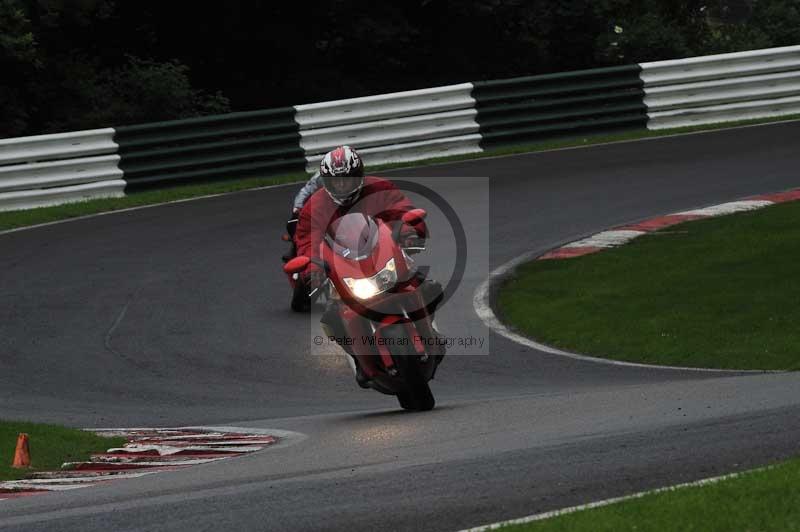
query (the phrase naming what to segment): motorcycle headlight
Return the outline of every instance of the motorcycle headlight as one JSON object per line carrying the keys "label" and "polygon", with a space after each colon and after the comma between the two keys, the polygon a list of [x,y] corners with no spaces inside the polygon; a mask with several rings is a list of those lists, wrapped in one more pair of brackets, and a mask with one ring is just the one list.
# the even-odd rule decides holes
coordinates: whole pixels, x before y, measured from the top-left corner
{"label": "motorcycle headlight", "polygon": [[386,264],[384,268],[372,277],[355,279],[353,278],[343,278],[344,282],[352,293],[358,299],[365,300],[371,298],[392,288],[397,283],[397,274],[396,270],[395,259],[391,258]]}

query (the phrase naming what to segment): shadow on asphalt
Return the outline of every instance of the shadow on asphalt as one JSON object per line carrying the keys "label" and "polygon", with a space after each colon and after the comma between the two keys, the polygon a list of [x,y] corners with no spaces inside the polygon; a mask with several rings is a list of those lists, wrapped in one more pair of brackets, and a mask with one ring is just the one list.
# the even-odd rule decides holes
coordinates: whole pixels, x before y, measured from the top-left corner
{"label": "shadow on asphalt", "polygon": [[403,410],[398,407],[398,410],[394,410],[344,415],[340,419],[351,420],[378,419],[384,419],[399,418],[407,416],[412,417],[418,417],[435,415],[438,412],[455,410],[462,407],[458,405],[447,405],[445,406],[438,406],[434,408],[434,410],[426,412],[416,412]]}

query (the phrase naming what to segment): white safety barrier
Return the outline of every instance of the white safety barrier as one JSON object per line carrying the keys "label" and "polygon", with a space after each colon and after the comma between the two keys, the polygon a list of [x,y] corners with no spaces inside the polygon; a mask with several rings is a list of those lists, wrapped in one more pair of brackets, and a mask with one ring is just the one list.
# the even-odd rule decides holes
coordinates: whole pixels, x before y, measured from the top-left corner
{"label": "white safety barrier", "polygon": [[793,97],[743,102],[723,105],[683,109],[653,113],[648,113],[650,118],[648,125],[648,129],[659,129],[681,127],[713,123],[719,123],[800,114],[800,96]]}
{"label": "white safety barrier", "polygon": [[296,114],[295,119],[300,125],[301,130],[305,129],[374,121],[408,116],[474,108],[475,101],[471,95],[473,83],[463,83],[463,84],[385,94],[295,106]]}
{"label": "white safety barrier", "polygon": [[480,152],[480,138],[471,83],[296,106],[296,120],[300,126],[301,146],[306,154],[308,171],[314,171],[323,154],[337,145],[350,144],[357,147],[371,165],[418,160],[451,155]]}
{"label": "white safety barrier", "polygon": [[[476,134],[404,143],[390,144],[358,150],[361,155],[367,160],[369,165],[398,163],[405,162],[481,152],[480,142],[482,138],[480,134]],[[317,154],[312,156],[306,156],[308,163],[307,169],[309,172],[318,170],[323,154]]]}
{"label": "white safety barrier", "polygon": [[111,128],[101,129],[6,139],[0,140],[0,166],[20,162],[32,162],[79,157],[102,154],[117,153],[118,145],[113,140],[115,130]]}
{"label": "white safety barrier", "polygon": [[116,154],[118,147],[113,140],[114,128],[0,140],[0,211],[23,209],[105,197],[118,197],[124,195],[125,182],[119,166],[120,157]]}
{"label": "white safety barrier", "polygon": [[73,202],[85,201],[105,197],[119,197],[124,195],[125,180],[115,180],[113,181],[104,181],[72,186],[11,192],[0,194],[0,211],[17,210],[56,205]]}
{"label": "white safety barrier", "polygon": [[[294,106],[296,125],[308,172],[314,172],[324,153],[341,144],[352,144],[363,154],[368,166],[405,162],[481,152],[482,137],[473,82],[453,85]],[[649,129],[660,129],[788,115],[800,114],[800,45],[785,47],[640,64]],[[0,140],[0,211],[35,207],[96,198],[123,196],[126,183],[120,166],[119,147],[114,141],[115,128]],[[282,128],[292,130],[291,109],[281,109]],[[161,166],[165,169],[185,162],[171,160]],[[122,156],[136,156],[125,150]]]}
{"label": "white safety barrier", "polygon": [[800,113],[800,46],[785,47],[640,64],[645,93],[645,103],[648,108],[648,129],[661,129],[719,122],[743,120]]}

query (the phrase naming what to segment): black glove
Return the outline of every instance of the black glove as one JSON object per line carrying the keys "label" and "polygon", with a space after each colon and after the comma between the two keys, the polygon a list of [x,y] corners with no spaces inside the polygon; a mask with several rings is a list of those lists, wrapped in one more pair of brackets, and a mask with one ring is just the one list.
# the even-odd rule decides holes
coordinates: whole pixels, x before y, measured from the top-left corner
{"label": "black glove", "polygon": [[294,238],[294,236],[299,218],[299,209],[293,209],[292,215],[286,224],[286,229],[290,237]]}
{"label": "black glove", "polygon": [[400,242],[401,247],[409,254],[418,253],[425,250],[426,246],[426,239],[420,236],[414,231],[401,233]]}
{"label": "black glove", "polygon": [[323,271],[309,264],[309,268],[301,274],[301,278],[309,292],[319,289],[325,281],[325,275]]}

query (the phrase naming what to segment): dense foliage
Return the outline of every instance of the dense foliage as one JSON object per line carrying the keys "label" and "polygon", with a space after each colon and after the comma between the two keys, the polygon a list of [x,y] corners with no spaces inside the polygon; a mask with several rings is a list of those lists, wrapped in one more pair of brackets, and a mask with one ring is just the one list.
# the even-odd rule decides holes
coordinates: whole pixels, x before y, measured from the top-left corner
{"label": "dense foliage", "polygon": [[329,0],[274,3],[234,0],[222,3],[107,0],[0,0],[0,137],[109,126],[279,106],[468,81],[578,69],[800,43],[800,0],[568,0],[561,2],[538,0],[408,0],[384,3],[361,0]]}

